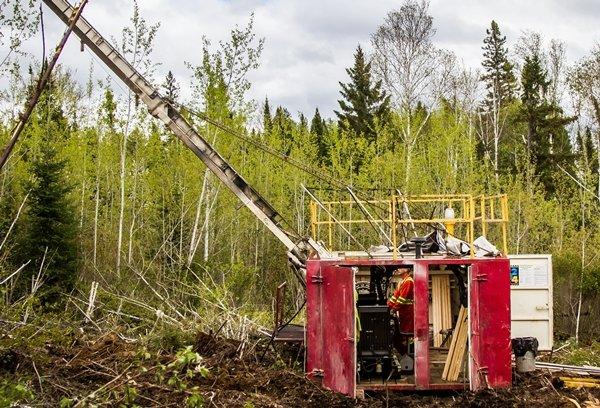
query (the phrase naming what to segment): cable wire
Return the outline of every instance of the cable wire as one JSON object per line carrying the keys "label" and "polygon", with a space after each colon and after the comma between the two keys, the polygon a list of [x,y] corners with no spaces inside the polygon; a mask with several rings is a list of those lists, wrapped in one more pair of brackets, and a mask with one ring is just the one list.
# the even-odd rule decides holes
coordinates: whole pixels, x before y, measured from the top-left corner
{"label": "cable wire", "polygon": [[[239,132],[234,130],[202,113],[189,108],[189,107],[182,105],[180,106],[191,114],[233,136],[275,157],[280,159],[289,164],[313,176],[318,179],[327,183],[339,187],[336,189],[329,189],[332,191],[347,192],[348,186],[340,180],[325,172],[316,170],[285,154]],[[355,193],[356,197],[368,204],[372,209],[374,207],[384,212],[388,210],[376,204],[368,202],[368,200],[362,199]],[[361,189],[364,191],[379,191],[383,189]],[[380,219],[384,219],[378,211],[374,211]],[[377,228],[373,227],[377,233]],[[321,190],[326,190],[326,187]],[[390,189],[383,191],[390,191]]]}
{"label": "cable wire", "polygon": [[346,189],[346,184],[329,174],[319,170],[314,169],[293,158],[288,155],[278,151],[265,144],[234,130],[202,113],[181,105],[189,113],[235,137],[273,156],[278,158],[291,165],[313,176],[318,179],[331,185],[335,185],[342,189]]}

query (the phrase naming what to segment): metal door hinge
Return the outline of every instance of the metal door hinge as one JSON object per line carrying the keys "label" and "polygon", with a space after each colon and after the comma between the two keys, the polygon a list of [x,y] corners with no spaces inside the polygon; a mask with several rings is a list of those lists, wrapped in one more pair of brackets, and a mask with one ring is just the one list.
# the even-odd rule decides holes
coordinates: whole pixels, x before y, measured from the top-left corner
{"label": "metal door hinge", "polygon": [[324,370],[320,369],[314,369],[308,374],[314,377],[323,377],[324,375]]}
{"label": "metal door hinge", "polygon": [[312,283],[316,283],[318,284],[323,283],[323,277],[321,276],[313,276],[311,277],[311,281]]}

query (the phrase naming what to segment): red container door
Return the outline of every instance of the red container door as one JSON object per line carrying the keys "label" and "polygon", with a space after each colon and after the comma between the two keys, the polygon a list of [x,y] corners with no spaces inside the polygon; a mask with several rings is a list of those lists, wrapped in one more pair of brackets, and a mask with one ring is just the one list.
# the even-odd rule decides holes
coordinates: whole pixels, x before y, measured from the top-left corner
{"label": "red container door", "polygon": [[510,307],[510,284],[509,261],[505,259],[494,259],[476,262],[471,266],[470,279],[470,295],[469,299],[470,307],[470,380],[471,390],[480,390],[488,387],[497,388],[509,387],[512,381],[510,331],[511,324]]}
{"label": "red container door", "polygon": [[332,390],[354,397],[356,388],[356,348],[354,284],[354,274],[351,268],[335,266],[322,266],[317,262],[309,262],[307,270],[307,324],[306,328],[307,350],[307,370],[309,375],[314,378],[322,377],[323,386]]}

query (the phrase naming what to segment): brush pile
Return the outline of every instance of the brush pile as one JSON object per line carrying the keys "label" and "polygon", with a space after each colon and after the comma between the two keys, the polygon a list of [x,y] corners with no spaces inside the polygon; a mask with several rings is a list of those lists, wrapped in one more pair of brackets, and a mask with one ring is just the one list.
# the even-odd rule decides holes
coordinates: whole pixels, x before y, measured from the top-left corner
{"label": "brush pile", "polygon": [[321,388],[318,384],[306,379],[302,371],[302,350],[287,347],[281,350],[266,349],[265,341],[243,342],[227,339],[212,334],[198,333],[191,345],[174,350],[168,350],[128,339],[116,332],[93,336],[75,332],[55,342],[28,342],[36,345],[16,345],[11,335],[4,335],[0,341],[0,406],[79,407],[256,407],[378,407],[401,405],[411,407],[437,406],[442,407],[561,407],[566,406],[591,408],[599,406],[600,394],[597,390],[566,390],[556,389],[547,375],[542,374],[526,377],[519,377],[511,390],[487,390],[479,393],[419,394],[415,395],[393,394],[371,394],[364,400],[354,400]]}

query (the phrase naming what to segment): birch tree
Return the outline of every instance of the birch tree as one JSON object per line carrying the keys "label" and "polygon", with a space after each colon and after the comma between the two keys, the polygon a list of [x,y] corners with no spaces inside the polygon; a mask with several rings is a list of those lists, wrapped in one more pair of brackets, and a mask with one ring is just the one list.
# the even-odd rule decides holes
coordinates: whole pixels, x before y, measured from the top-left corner
{"label": "birch tree", "polygon": [[41,12],[35,12],[36,2],[32,0],[0,0],[0,73],[4,73],[11,68],[9,63],[16,56],[23,55],[22,44],[38,32]]}
{"label": "birch tree", "polygon": [[[130,20],[131,25],[123,29],[121,43],[119,48],[122,54],[131,64],[138,71],[147,78],[151,78],[156,65],[152,63],[150,57],[153,50],[153,44],[160,24],[149,25],[146,21],[140,14],[138,5],[136,0],[133,1],[133,14]],[[126,185],[126,168],[127,142],[131,128],[134,109],[137,108],[137,100],[134,106],[134,96],[132,92],[128,90],[126,105],[126,115],[121,147],[120,154],[120,174],[119,178],[120,192],[120,200],[117,243],[116,266],[116,270],[120,272],[121,264],[123,236],[124,229]]]}
{"label": "birch tree", "polygon": [[374,72],[383,82],[384,87],[391,96],[392,105],[400,112],[403,119],[401,126],[401,138],[405,147],[405,188],[408,184],[408,178],[411,173],[413,150],[430,116],[431,110],[448,89],[449,79],[454,72],[455,60],[453,54],[435,47],[432,41],[436,31],[433,25],[433,18],[428,12],[429,3],[425,1],[406,0],[398,10],[388,13],[383,23],[371,37],[371,42],[374,50],[373,59]]}
{"label": "birch tree", "polygon": [[[229,41],[219,42],[216,50],[212,50],[212,44],[207,38],[203,40],[202,62],[198,65],[187,64],[192,71],[194,92],[195,99],[203,101],[200,108],[206,115],[234,129],[243,130],[241,126],[245,121],[245,116],[252,111],[254,105],[245,101],[245,96],[251,85],[247,74],[259,67],[259,60],[263,49],[264,39],[257,39],[254,30],[254,20],[252,15],[247,25],[242,28],[236,27],[231,31]],[[193,224],[187,260],[188,266],[192,263],[200,242],[200,236],[203,235],[204,249],[203,257],[204,261],[208,260],[210,247],[211,214],[218,197],[218,187],[213,186],[210,170],[206,169],[202,181]],[[223,132],[205,122],[204,126],[205,134],[209,141],[215,144],[219,136],[224,137]],[[200,214],[204,211],[203,218]]]}

